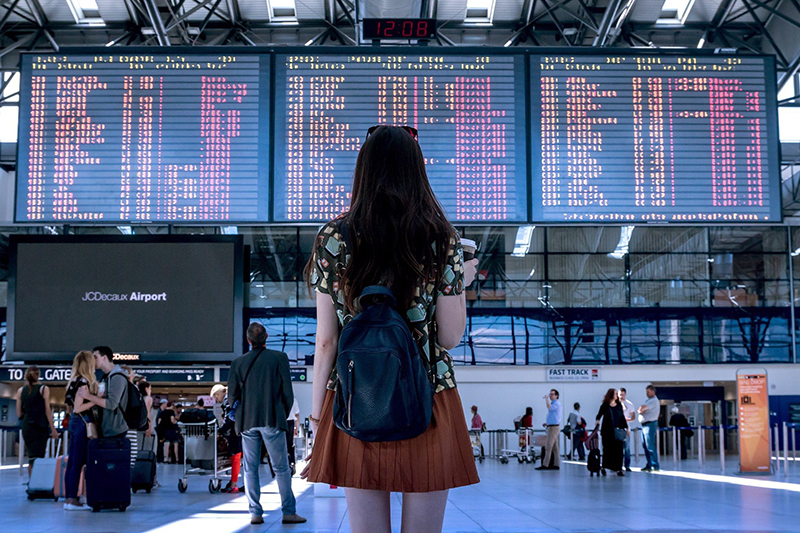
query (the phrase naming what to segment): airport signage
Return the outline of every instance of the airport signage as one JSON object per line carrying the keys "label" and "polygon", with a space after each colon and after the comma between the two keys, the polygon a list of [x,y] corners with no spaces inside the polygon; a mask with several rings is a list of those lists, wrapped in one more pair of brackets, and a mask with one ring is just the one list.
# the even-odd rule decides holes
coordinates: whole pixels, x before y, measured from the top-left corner
{"label": "airport signage", "polygon": [[[209,383],[214,381],[214,368],[210,367],[182,368],[160,367],[134,367],[135,374],[142,376],[149,382],[153,383],[176,382],[205,382]],[[71,367],[40,367],[40,380],[45,383],[66,383],[71,379],[72,373]],[[23,366],[15,367],[0,367],[0,382],[23,382],[27,367]]]}
{"label": "airport signage", "polygon": [[600,367],[577,367],[573,368],[565,367],[547,368],[547,381],[591,382],[596,381],[600,381]]}
{"label": "airport signage", "polygon": [[[305,368],[291,367],[290,370],[291,381],[296,382],[308,382],[307,369]],[[220,368],[220,383],[227,383],[229,376],[229,368]]]}
{"label": "airport signage", "polygon": [[[45,382],[66,382],[71,379],[72,371],[71,367],[45,367],[39,366],[40,374],[40,381]],[[5,366],[0,368],[0,381],[24,381],[27,366],[23,366],[13,367]]]}
{"label": "airport signage", "polygon": [[742,473],[763,473],[767,474],[771,473],[769,410],[768,384],[766,372],[756,372],[750,371],[746,373],[737,373],[737,388],[739,429],[740,469]]}

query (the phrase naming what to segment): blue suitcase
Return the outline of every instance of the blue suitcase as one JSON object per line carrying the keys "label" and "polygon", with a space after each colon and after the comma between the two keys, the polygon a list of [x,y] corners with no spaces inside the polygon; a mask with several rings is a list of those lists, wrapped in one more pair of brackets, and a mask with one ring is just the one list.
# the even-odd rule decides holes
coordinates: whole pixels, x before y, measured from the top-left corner
{"label": "blue suitcase", "polygon": [[102,438],[89,440],[86,470],[86,494],[87,504],[95,512],[105,509],[117,509],[124,512],[131,502],[131,444],[128,438]]}

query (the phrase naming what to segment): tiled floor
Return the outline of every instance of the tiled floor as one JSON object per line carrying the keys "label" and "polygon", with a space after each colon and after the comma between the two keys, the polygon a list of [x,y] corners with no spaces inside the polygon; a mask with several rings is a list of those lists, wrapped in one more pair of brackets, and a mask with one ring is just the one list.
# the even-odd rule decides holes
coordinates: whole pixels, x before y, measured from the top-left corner
{"label": "tiled floor", "polygon": [[[533,470],[533,465],[506,464],[488,460],[478,467],[483,482],[478,485],[451,491],[445,518],[445,532],[587,532],[648,531],[662,533],[681,531],[723,532],[800,531],[800,485],[784,482],[775,477],[760,481],[764,487],[741,485],[749,478],[709,476],[699,479],[684,478],[693,474],[665,471],[660,474],[631,473],[626,477],[589,478],[586,468],[578,464],[564,464],[559,472],[540,472]],[[245,496],[241,495],[208,494],[207,478],[190,477],[188,491],[181,495],[176,488],[180,468],[160,466],[159,475],[165,486],[150,494],[135,494],[128,512],[67,513],[53,501],[27,502],[21,477],[16,469],[5,467],[0,471],[0,533],[54,531],[63,532],[151,532],[230,533],[238,531],[304,531],[349,532],[345,501],[337,498],[313,498],[313,487],[295,477],[294,487],[298,500],[298,512],[310,520],[302,526],[283,526],[280,522],[279,500],[275,483],[263,486],[262,501],[267,512],[264,527],[250,526]],[[400,521],[400,496],[395,496],[393,507],[393,524],[398,532]]]}

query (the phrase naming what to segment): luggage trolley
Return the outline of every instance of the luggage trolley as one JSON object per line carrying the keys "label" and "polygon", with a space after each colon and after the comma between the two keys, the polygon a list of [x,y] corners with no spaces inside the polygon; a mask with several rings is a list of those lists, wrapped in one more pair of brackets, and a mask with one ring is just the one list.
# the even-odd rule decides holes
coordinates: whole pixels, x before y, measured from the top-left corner
{"label": "luggage trolley", "polygon": [[211,493],[219,492],[222,485],[222,475],[226,470],[230,470],[230,464],[225,465],[219,458],[218,447],[218,431],[216,419],[201,423],[185,423],[179,422],[178,426],[184,441],[183,466],[183,475],[178,481],[178,490],[182,493],[186,492],[188,485],[188,475],[208,475],[208,469],[198,468],[192,468],[187,464],[191,461],[200,461],[213,460],[213,478],[209,480],[208,489]]}
{"label": "luggage trolley", "polygon": [[511,458],[516,458],[520,464],[525,463],[534,463],[538,458],[536,450],[537,446],[541,447],[545,445],[546,436],[541,434],[537,435],[537,431],[530,428],[520,428],[515,431],[519,437],[519,449],[502,449],[500,460],[502,464],[507,464]]}

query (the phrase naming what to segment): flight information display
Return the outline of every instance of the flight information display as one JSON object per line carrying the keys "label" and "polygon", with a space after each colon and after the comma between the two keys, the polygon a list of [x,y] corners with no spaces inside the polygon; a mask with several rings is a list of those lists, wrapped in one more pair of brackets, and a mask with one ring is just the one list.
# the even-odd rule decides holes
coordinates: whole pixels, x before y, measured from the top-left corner
{"label": "flight information display", "polygon": [[781,221],[781,212],[773,61],[769,57],[589,55],[531,55],[532,95],[532,200],[533,220],[547,222],[756,222]]}
{"label": "flight information display", "polygon": [[416,127],[431,186],[452,221],[514,222],[527,220],[527,189],[524,58],[520,55],[354,54],[276,54],[276,67],[274,219],[278,221],[322,221],[334,218],[348,208],[356,157],[370,127],[381,124]]}
{"label": "flight information display", "polygon": [[178,53],[25,55],[22,62],[23,96],[21,101],[16,216],[18,222],[102,223],[129,222],[188,222],[262,221],[268,218],[269,89],[270,55]]}

